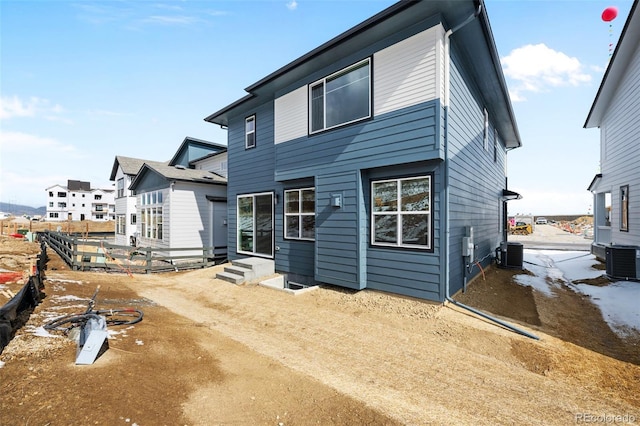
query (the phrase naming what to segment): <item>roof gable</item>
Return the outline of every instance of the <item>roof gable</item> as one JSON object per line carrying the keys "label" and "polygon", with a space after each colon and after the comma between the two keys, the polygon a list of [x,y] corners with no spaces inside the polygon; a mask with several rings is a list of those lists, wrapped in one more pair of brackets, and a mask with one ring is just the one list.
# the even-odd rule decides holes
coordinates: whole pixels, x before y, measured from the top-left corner
{"label": "roof gable", "polygon": [[605,114],[630,63],[640,44],[640,9],[638,8],[639,0],[635,0],[633,4],[617,45],[612,56],[584,125],[584,128],[588,128],[599,127]]}
{"label": "roof gable", "polygon": [[188,167],[190,162],[194,161],[211,154],[215,154],[227,149],[226,145],[223,145],[207,141],[190,137],[186,137],[172,158],[168,163],[170,166],[174,166],[178,164]]}
{"label": "roof gable", "polygon": [[151,164],[145,163],[132,181],[128,189],[135,190],[150,180],[155,180],[156,185],[166,186],[172,181],[177,181],[223,185],[227,185],[227,179],[215,173],[203,170],[189,169],[182,166],[172,166],[164,163],[158,164]]}
{"label": "roof gable", "polygon": [[164,164],[166,163],[135,158],[122,156],[116,156],[113,164],[111,173],[110,178],[111,182],[115,180],[117,173],[118,167],[122,168],[123,173],[130,176],[135,176],[139,172],[141,168],[145,163],[152,164]]}
{"label": "roof gable", "polygon": [[[305,78],[314,72],[335,63],[336,57],[344,57],[371,46],[405,29],[428,21],[441,22],[445,29],[454,28],[460,24],[465,23],[463,27],[455,31],[451,37],[452,42],[457,44],[469,74],[479,89],[494,120],[503,141],[509,148],[521,146],[520,137],[499,58],[484,5],[482,0],[443,0],[439,1],[401,1],[345,32],[267,76],[245,89],[249,94],[224,108],[206,117],[205,121],[227,127],[229,115],[253,108],[266,101],[275,97],[278,92]],[[478,19],[467,20],[479,10]]]}

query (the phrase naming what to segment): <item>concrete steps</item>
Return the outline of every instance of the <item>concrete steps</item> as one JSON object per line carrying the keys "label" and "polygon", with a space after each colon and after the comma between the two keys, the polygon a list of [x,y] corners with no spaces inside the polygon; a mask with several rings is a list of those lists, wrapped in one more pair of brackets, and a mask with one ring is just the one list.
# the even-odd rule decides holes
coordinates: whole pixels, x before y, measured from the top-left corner
{"label": "concrete steps", "polygon": [[253,257],[251,258],[247,258],[234,260],[231,262],[231,266],[226,266],[222,272],[216,274],[216,278],[238,285],[246,283],[256,282],[263,278],[275,274],[275,265],[273,260],[261,258]]}

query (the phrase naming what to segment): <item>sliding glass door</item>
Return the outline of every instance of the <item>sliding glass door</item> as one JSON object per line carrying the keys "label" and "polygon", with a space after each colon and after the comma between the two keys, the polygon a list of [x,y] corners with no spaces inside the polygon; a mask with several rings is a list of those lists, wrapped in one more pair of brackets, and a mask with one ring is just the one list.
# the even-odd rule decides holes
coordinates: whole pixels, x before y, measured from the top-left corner
{"label": "sliding glass door", "polygon": [[244,254],[273,257],[273,248],[274,244],[273,239],[274,218],[273,205],[273,193],[260,193],[258,194],[250,194],[238,196],[237,211],[238,224],[237,229],[237,252]]}

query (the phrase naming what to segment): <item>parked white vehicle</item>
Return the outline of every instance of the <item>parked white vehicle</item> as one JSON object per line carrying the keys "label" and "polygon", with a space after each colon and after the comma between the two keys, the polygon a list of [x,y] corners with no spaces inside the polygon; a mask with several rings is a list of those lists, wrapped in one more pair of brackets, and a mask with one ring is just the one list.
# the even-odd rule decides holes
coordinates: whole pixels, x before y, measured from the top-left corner
{"label": "parked white vehicle", "polygon": [[538,224],[547,224],[548,222],[546,218],[544,217],[538,217],[535,223]]}

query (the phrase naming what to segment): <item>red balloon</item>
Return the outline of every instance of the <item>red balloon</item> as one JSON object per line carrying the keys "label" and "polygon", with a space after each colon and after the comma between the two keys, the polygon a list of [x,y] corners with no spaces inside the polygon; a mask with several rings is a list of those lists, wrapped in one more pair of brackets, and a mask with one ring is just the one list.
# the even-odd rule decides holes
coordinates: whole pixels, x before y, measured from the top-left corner
{"label": "red balloon", "polygon": [[605,9],[602,13],[602,20],[606,22],[609,22],[613,20],[617,17],[618,11],[617,7],[611,6]]}

